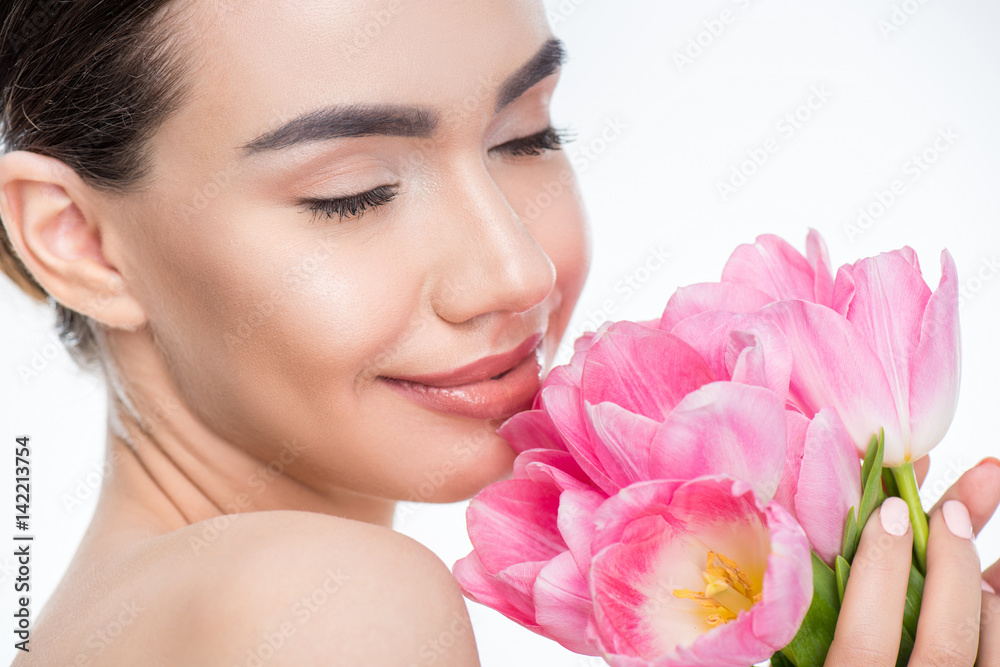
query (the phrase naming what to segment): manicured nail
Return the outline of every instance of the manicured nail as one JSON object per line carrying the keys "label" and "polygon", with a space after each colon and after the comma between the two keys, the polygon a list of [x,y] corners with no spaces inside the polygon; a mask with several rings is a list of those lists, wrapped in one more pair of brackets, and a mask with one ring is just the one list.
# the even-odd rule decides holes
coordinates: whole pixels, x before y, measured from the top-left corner
{"label": "manicured nail", "polygon": [[881,523],[885,531],[891,535],[900,536],[905,535],[910,526],[909,511],[907,503],[899,497],[889,497],[882,503],[880,511],[880,517]]}
{"label": "manicured nail", "polygon": [[945,522],[950,531],[957,537],[965,539],[971,539],[973,535],[972,527],[969,513],[967,508],[962,502],[955,500],[949,500],[944,503],[942,507],[942,511]]}
{"label": "manicured nail", "polygon": [[992,594],[996,594],[996,591],[993,586],[989,584],[986,580],[982,580],[981,586],[982,590]]}

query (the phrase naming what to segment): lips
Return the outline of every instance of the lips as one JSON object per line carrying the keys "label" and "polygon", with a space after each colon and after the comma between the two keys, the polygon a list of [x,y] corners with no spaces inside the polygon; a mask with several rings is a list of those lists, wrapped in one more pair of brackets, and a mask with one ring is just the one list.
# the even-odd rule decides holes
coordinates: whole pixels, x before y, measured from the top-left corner
{"label": "lips", "polygon": [[485,357],[469,364],[446,372],[392,377],[380,376],[381,381],[413,402],[439,412],[479,419],[506,418],[520,411],[529,409],[540,386],[541,362],[541,332],[529,337],[513,350],[507,353]]}

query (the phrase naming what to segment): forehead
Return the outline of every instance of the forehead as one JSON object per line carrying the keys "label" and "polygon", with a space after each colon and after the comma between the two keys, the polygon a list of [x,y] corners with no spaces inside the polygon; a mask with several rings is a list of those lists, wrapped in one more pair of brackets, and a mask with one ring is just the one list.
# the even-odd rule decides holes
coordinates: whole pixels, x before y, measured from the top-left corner
{"label": "forehead", "polygon": [[426,105],[444,109],[476,106],[491,107],[496,86],[529,59],[550,34],[541,3],[533,0],[284,0],[225,0],[214,2],[191,0],[182,15],[186,46],[196,66],[191,74],[192,96],[188,112],[226,122],[211,129],[211,139],[239,128],[240,137],[251,136],[309,110],[333,103],[385,103]]}

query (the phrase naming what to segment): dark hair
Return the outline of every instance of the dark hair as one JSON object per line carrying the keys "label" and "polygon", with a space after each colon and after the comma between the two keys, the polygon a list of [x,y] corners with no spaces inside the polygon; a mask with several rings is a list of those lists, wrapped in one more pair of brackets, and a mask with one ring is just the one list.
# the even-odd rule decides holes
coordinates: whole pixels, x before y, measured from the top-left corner
{"label": "dark hair", "polygon": [[[8,8],[0,26],[0,139],[4,151],[25,150],[56,158],[68,165],[89,185],[107,192],[125,193],[136,190],[149,175],[150,163],[145,144],[166,117],[182,103],[185,67],[175,43],[177,25],[169,19],[171,0],[0,0]],[[31,298],[54,304],[58,334],[73,359],[84,369],[100,369],[100,350],[95,333],[97,325],[90,318],[59,303],[49,296],[16,255],[4,227],[0,224],[0,269]]]}

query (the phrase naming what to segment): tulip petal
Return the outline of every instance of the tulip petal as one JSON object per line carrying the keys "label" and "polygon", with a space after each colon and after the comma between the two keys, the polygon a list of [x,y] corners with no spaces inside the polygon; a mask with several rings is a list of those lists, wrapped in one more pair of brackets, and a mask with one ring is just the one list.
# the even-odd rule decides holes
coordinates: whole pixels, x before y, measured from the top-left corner
{"label": "tulip petal", "polygon": [[[701,478],[681,483],[659,480],[631,485],[604,503],[596,513],[601,516],[594,545],[605,544],[595,555],[589,583],[595,611],[586,633],[597,638],[610,664],[638,667],[644,659],[655,665],[743,666],[763,660],[792,639],[812,599],[812,567],[806,535],[783,508],[773,504],[765,508],[745,482],[722,476]],[[706,612],[696,602],[673,595],[675,589],[703,589],[702,573],[708,548],[731,558],[741,567],[755,589],[762,592],[761,600],[732,621],[713,627],[706,622]],[[614,537],[602,533],[609,529]]]}
{"label": "tulip petal", "polygon": [[[568,364],[557,366],[550,371],[543,382],[542,389],[552,386],[564,386],[579,387],[581,369]],[[538,407],[533,405],[534,408]]]}
{"label": "tulip petal", "polygon": [[650,451],[649,470],[651,478],[690,479],[704,475],[725,473],[746,480],[768,501],[777,489],[786,458],[786,420],[783,400],[776,394],[764,388],[730,382],[713,382],[686,396],[667,417],[657,432]]}
{"label": "tulip petal", "polygon": [[917,255],[913,248],[909,246],[904,246],[897,251],[907,262],[909,262],[918,273],[922,273],[920,267]]}
{"label": "tulip petal", "polygon": [[527,561],[513,564],[498,572],[496,576],[501,585],[506,586],[506,591],[510,600],[519,608],[534,609],[533,596],[533,588],[538,575],[549,561]]}
{"label": "tulip petal", "polygon": [[570,552],[564,552],[551,560],[539,573],[534,585],[533,594],[536,621],[546,635],[570,650],[585,655],[600,655],[600,650],[586,640],[586,629],[593,607],[586,579],[581,574]]}
{"label": "tulip petal", "polygon": [[696,589],[704,586],[701,574],[705,560],[705,552],[696,550],[687,540],[673,538],[672,531],[664,518],[656,515],[648,515],[632,521],[632,529],[620,543],[614,544],[596,554],[591,571],[595,618],[604,650],[612,653],[639,656],[651,660],[674,649],[679,644],[691,644],[706,630],[703,611],[697,605],[672,595],[674,589]]}
{"label": "tulip petal", "polygon": [[611,480],[605,472],[595,450],[587,422],[580,389],[569,386],[551,386],[541,390],[541,401],[543,409],[548,413],[557,429],[567,444],[567,449],[582,469],[600,489],[609,494],[617,492],[619,486]]}
{"label": "tulip petal", "polygon": [[771,504],[764,510],[770,538],[770,546],[763,586],[763,600],[750,611],[754,633],[758,637],[767,637],[768,652],[780,650],[794,638],[811,604],[813,596],[813,580],[812,561],[806,536],[800,525],[779,505]]}
{"label": "tulip petal", "polygon": [[566,451],[565,443],[550,418],[543,410],[533,409],[517,413],[503,422],[497,430],[497,434],[509,444],[515,452],[520,453],[529,449],[544,448]]}
{"label": "tulip petal", "polygon": [[733,382],[765,387],[782,397],[787,395],[791,373],[792,359],[789,346],[782,333],[774,327],[760,321],[753,332],[735,330],[731,331],[725,353],[727,367],[731,370],[730,374]]}
{"label": "tulip petal", "polygon": [[785,240],[770,234],[764,234],[757,237],[754,244],[743,244],[737,247],[728,260],[722,272],[722,282],[748,285],[771,296],[771,301],[790,299],[812,300],[814,296],[815,273],[808,260]]}
{"label": "tulip petal", "polygon": [[813,595],[812,565],[808,542],[801,528],[781,506],[772,503],[763,511],[770,543],[763,585],[763,598],[745,615],[703,635],[689,647],[679,650],[676,665],[727,666],[736,667],[758,662],[789,644],[796,634],[811,604]]}
{"label": "tulip petal", "polygon": [[942,440],[952,421],[957,405],[961,366],[961,349],[959,315],[958,276],[954,261],[945,249],[941,255],[941,276],[937,290],[930,297],[922,319],[919,342],[912,358],[909,403],[911,418],[910,460],[916,460],[928,452]]}
{"label": "tulip petal", "polygon": [[807,238],[807,259],[814,273],[813,302],[824,305],[831,306],[833,301],[833,277],[829,255],[826,244],[819,232],[814,229],[810,228]]}
{"label": "tulip petal", "polygon": [[619,486],[624,486],[637,481],[649,479],[649,455],[653,440],[659,427],[659,423],[640,414],[633,413],[612,402],[605,402],[595,405],[585,404],[592,430],[595,452],[606,474]]}
{"label": "tulip petal", "polygon": [[515,458],[513,465],[513,478],[529,479],[535,482],[554,486],[561,491],[569,489],[586,489],[593,488],[592,483],[573,458],[568,452],[550,449],[539,448],[524,451]]}
{"label": "tulip petal", "polygon": [[602,492],[586,489],[571,489],[561,494],[557,522],[558,528],[570,550],[581,574],[585,576],[589,572],[592,555],[591,547],[595,531],[594,517],[597,509],[607,498]]}
{"label": "tulip petal", "polygon": [[662,315],[659,328],[665,331],[671,331],[679,323],[689,317],[703,313],[717,311],[742,313],[751,312],[775,300],[772,296],[750,285],[735,283],[701,283],[678,288],[670,298]]}
{"label": "tulip petal", "polygon": [[794,496],[795,513],[817,555],[832,567],[838,554],[842,552],[845,523],[851,507],[859,508],[861,497],[861,464],[857,450],[836,410],[824,407],[814,418],[808,428],[799,476],[798,491]]}
{"label": "tulip petal", "polygon": [[720,380],[730,379],[732,366],[727,365],[727,353],[730,343],[730,332],[741,327],[746,320],[743,314],[724,311],[709,311],[688,317],[676,325],[670,332],[683,340],[696,350],[709,366],[715,379]]}
{"label": "tulip petal", "polygon": [[787,445],[785,464],[777,491],[774,495],[773,501],[786,509],[793,517],[795,516],[794,499],[799,483],[799,476],[805,445],[805,441],[808,428],[811,422],[805,416],[798,412],[786,409]]}
{"label": "tulip petal", "polygon": [[560,491],[552,486],[540,484],[526,479],[507,479],[489,485],[472,499],[466,511],[467,530],[481,562],[488,572],[497,573],[512,565],[528,561],[547,561],[567,548],[558,529],[556,521]]}
{"label": "tulip petal", "polygon": [[845,264],[838,269],[834,283],[833,294],[831,308],[841,315],[846,317],[855,293],[855,286],[853,278],[853,265],[849,264]]}
{"label": "tulip petal", "polygon": [[[780,329],[764,319],[745,314],[717,311],[691,316],[677,324],[671,332],[689,344],[705,359],[717,380],[731,379],[737,382],[767,387],[783,396],[787,391],[792,362],[790,348]],[[746,353],[748,357],[739,365],[740,353],[750,346],[760,348]]]}
{"label": "tulip petal", "polygon": [[789,390],[789,401],[809,419],[823,407],[832,406],[836,408],[860,453],[865,451],[871,436],[881,426],[885,428],[886,458],[893,452],[902,452],[902,441],[892,393],[879,359],[854,325],[831,309],[805,301],[792,300],[771,304],[757,311],[754,316],[770,320],[783,331],[792,351],[793,364]]}
{"label": "tulip petal", "polygon": [[[529,597],[487,572],[476,554],[473,550],[470,554],[456,561],[452,569],[452,573],[462,589],[465,596],[498,611],[516,622],[537,632],[540,631],[534,620],[534,609]],[[538,563],[539,572],[544,563]]]}
{"label": "tulip petal", "polygon": [[[672,520],[670,515],[663,515],[664,508],[668,507],[675,491],[688,481],[681,479],[671,480],[657,479],[633,484],[624,488],[604,501],[596,510],[592,519],[595,530],[591,545],[592,553],[596,553],[614,543],[621,541],[629,524],[637,518],[651,514],[660,516],[667,521]],[[677,521],[676,526],[682,525]]]}
{"label": "tulip petal", "polygon": [[[919,340],[922,320],[931,292],[920,274],[898,250],[856,262],[852,274],[856,291],[846,317],[871,345],[879,359],[892,392],[904,442],[896,445],[909,445],[910,427],[909,397],[910,393],[911,355]],[[890,451],[890,444],[887,439],[887,460],[899,460]]]}
{"label": "tulip petal", "polygon": [[692,347],[676,336],[627,321],[621,321],[614,324],[592,344],[584,363],[581,387],[583,398],[592,405],[607,401],[615,403],[629,411],[656,420],[662,419],[687,393],[714,379],[710,368]]}

